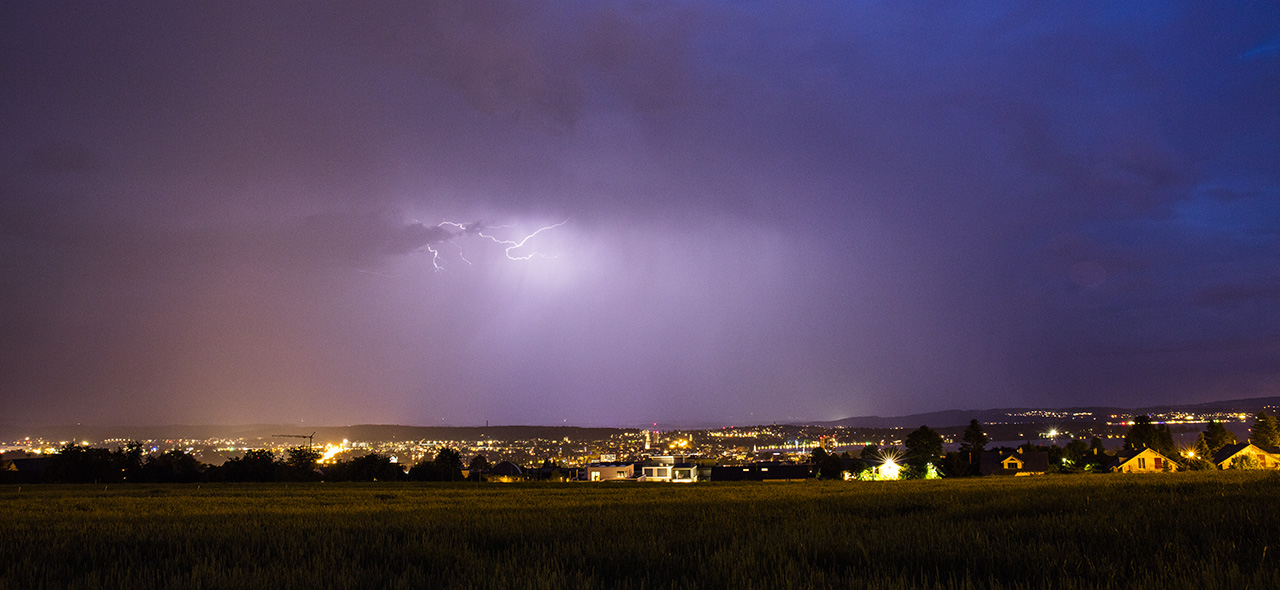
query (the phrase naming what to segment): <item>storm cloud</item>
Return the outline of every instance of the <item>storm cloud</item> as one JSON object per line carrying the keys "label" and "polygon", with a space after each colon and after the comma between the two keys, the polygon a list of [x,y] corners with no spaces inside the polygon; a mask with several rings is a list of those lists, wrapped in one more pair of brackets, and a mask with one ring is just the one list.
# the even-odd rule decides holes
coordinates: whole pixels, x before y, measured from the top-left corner
{"label": "storm cloud", "polygon": [[[226,422],[401,423],[755,423],[998,406],[1158,403],[1278,394],[1280,390],[1280,126],[1279,9],[1262,3],[891,3],[708,3],[479,1],[395,4],[230,2],[207,6],[43,2],[0,5],[0,125],[0,420],[13,424]],[[507,241],[566,220],[529,243],[556,256],[511,261],[500,244],[442,222],[477,223]]]}

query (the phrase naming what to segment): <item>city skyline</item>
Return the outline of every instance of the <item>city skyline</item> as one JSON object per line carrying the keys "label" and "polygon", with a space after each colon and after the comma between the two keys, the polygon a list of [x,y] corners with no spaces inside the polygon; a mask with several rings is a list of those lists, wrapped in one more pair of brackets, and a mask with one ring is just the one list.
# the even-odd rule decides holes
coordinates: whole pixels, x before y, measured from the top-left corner
{"label": "city skyline", "polygon": [[0,67],[7,86],[0,94],[0,403],[4,424],[508,424],[781,423],[984,407],[1149,406],[1280,395],[1280,67],[1276,6],[1079,3],[1064,8],[999,1],[981,6],[745,3],[481,2],[365,7],[323,1],[304,11],[253,3],[193,7],[141,2],[116,7],[82,3],[12,3],[0,6]]}

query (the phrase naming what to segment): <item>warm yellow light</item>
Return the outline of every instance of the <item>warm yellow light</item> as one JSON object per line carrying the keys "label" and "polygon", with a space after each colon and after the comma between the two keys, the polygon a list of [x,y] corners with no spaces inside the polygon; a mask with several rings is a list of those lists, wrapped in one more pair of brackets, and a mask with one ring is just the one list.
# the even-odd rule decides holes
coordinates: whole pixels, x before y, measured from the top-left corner
{"label": "warm yellow light", "polygon": [[320,459],[317,461],[320,463],[330,463],[336,455],[343,450],[343,446],[328,443],[325,448]]}

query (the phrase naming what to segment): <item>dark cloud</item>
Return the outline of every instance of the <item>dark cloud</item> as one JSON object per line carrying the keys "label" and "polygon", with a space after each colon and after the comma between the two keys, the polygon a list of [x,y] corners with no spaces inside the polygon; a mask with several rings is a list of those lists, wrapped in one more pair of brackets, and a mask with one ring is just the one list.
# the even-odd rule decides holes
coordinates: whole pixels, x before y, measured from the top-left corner
{"label": "dark cloud", "polygon": [[[102,421],[542,422],[767,421],[1001,405],[1155,402],[1275,394],[1280,324],[1274,294],[1280,247],[1280,124],[1274,7],[1115,3],[927,5],[481,1],[391,5],[222,3],[217,5],[12,3],[0,6],[0,125],[0,385],[8,421]],[[446,220],[513,241],[568,218],[569,223],[533,237],[528,248],[551,255],[515,262],[502,245]]]}

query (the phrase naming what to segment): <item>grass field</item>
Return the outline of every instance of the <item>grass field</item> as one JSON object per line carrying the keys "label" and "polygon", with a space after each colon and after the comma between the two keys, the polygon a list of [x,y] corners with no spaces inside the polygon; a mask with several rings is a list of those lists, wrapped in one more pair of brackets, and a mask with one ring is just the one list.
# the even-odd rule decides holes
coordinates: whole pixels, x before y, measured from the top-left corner
{"label": "grass field", "polygon": [[266,484],[0,487],[0,589],[73,588],[802,588],[853,587],[878,588],[1280,588],[1280,472],[1206,472],[1181,474],[1052,476],[1021,478],[863,483],[830,482],[701,484]]}

